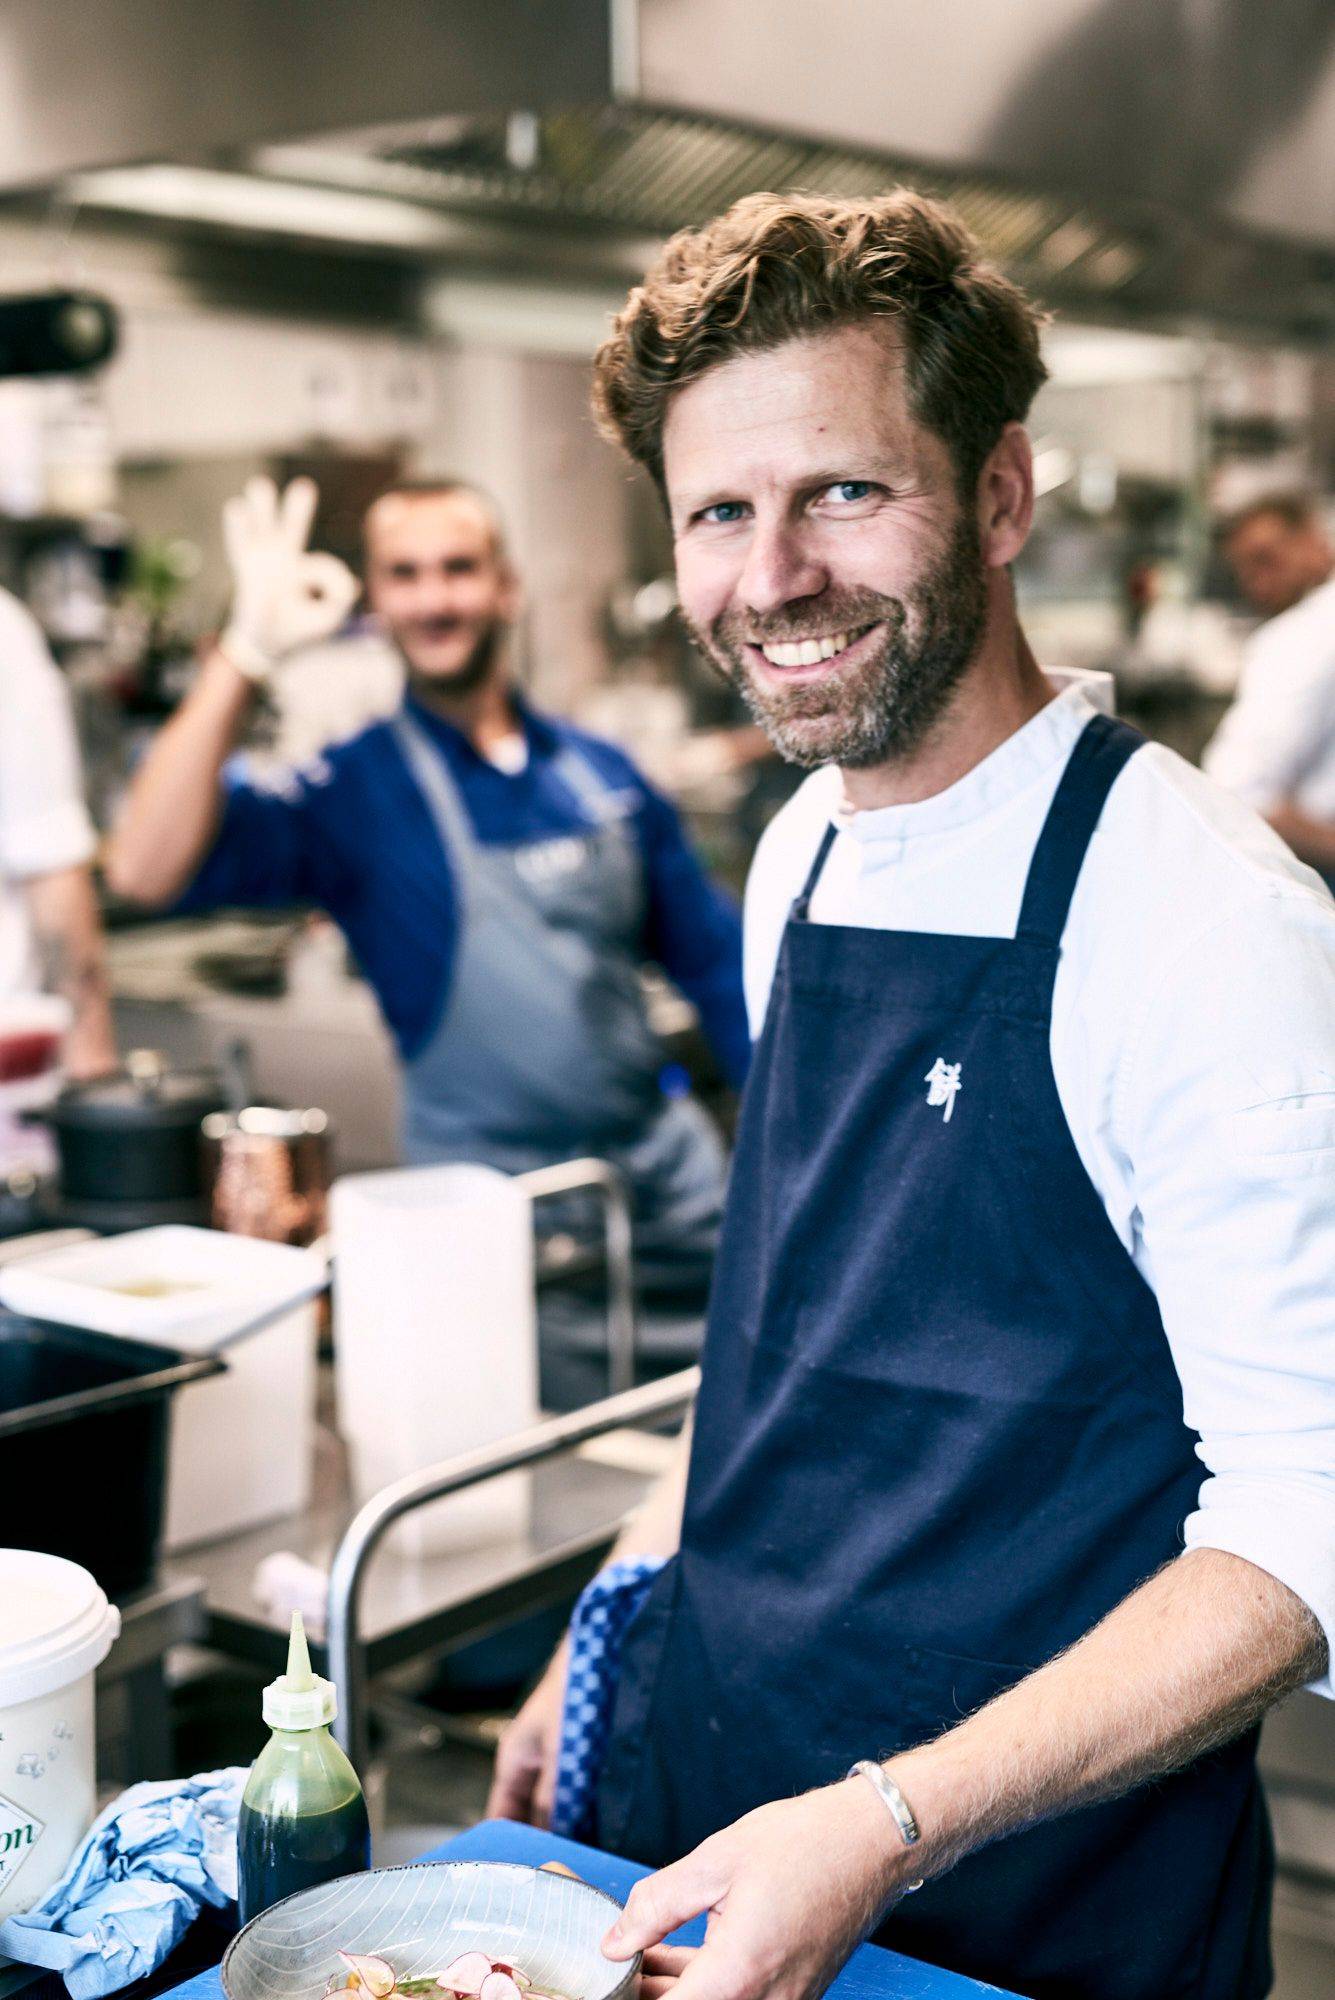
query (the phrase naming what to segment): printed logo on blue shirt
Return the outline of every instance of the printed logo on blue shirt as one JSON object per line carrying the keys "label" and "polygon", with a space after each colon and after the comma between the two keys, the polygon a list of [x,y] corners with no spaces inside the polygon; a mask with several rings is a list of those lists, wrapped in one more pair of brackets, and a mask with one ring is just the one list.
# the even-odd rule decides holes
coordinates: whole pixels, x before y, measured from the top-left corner
{"label": "printed logo on blue shirt", "polygon": [[569,876],[585,863],[588,853],[588,839],[574,834],[517,847],[513,852],[516,871],[534,886]]}

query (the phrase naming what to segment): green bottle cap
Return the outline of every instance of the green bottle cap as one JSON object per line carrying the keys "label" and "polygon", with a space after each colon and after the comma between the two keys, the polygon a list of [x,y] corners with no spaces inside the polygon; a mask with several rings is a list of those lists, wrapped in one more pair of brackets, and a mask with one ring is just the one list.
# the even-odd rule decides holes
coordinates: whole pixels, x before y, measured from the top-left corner
{"label": "green bottle cap", "polygon": [[263,1720],[271,1729],[304,1730],[325,1726],[335,1719],[337,1712],[336,1690],[332,1682],[312,1673],[302,1618],[299,1612],[293,1611],[286,1673],[265,1687],[263,1698]]}

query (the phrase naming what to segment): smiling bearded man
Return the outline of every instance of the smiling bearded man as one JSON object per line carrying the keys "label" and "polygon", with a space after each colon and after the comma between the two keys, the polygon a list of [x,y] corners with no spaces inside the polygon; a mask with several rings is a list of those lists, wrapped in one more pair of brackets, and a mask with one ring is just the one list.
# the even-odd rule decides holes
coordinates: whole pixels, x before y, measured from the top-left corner
{"label": "smiling bearded man", "polygon": [[[1255,1725],[1271,1700],[1306,1681],[1328,1696],[1335,1599],[1335,1221],[1335,907],[1266,826],[1170,752],[1096,710],[1080,677],[1043,672],[1020,627],[1010,572],[1033,521],[1032,453],[1023,423],[1043,376],[1039,315],[945,209],[903,189],[871,202],[759,195],[672,241],[626,306],[595,364],[595,407],[668,503],[683,611],[788,756],[816,768],[763,835],[746,888],[744,956],[756,1055],[742,1106],[690,1447],[620,1540],[610,1593],[665,1558],[626,1632],[592,1831],[603,1845],[653,1865],[603,1947],[621,1959],[708,1911],[704,1948],[649,1961],[648,2000],[678,1974],[677,2000],[811,2000],[863,1935],[1034,2000],[1259,2000],[1267,1991],[1271,1847],[1255,1766]],[[502,1739],[491,1809],[542,1817],[562,1735],[563,1655]],[[571,1672],[570,1742],[588,1744],[589,1676]]]}

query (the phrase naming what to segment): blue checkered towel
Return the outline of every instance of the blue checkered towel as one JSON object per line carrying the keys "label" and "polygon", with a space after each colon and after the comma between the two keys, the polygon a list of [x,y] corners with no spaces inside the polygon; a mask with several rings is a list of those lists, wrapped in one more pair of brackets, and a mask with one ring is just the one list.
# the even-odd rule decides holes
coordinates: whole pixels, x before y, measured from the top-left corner
{"label": "blue checkered towel", "polygon": [[577,1602],[570,1624],[570,1650],[551,1826],[553,1832],[572,1839],[586,1838],[594,1829],[596,1794],[607,1746],[625,1635],[665,1560],[659,1556],[612,1564],[593,1578]]}

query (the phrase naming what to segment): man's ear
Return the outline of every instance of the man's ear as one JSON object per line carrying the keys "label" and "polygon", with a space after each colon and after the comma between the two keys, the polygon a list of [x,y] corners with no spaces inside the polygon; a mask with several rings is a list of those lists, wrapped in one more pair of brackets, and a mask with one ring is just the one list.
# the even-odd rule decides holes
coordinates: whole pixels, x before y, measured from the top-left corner
{"label": "man's ear", "polygon": [[1008,423],[989,455],[980,474],[977,492],[979,537],[985,563],[990,568],[1005,568],[1018,556],[1028,538],[1032,526],[1034,503],[1033,462],[1030,438],[1021,423]]}

